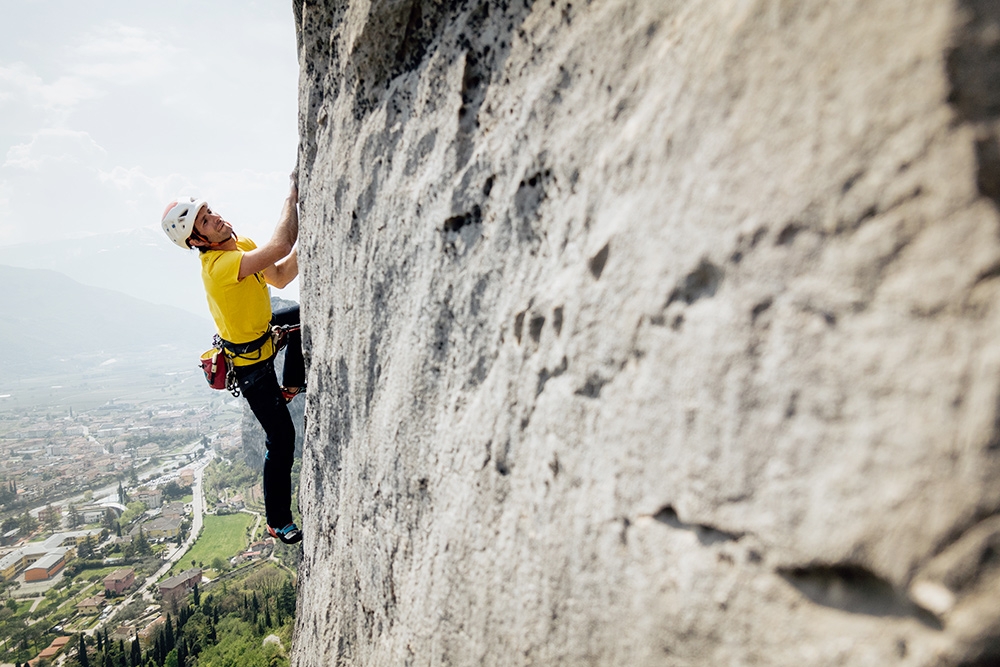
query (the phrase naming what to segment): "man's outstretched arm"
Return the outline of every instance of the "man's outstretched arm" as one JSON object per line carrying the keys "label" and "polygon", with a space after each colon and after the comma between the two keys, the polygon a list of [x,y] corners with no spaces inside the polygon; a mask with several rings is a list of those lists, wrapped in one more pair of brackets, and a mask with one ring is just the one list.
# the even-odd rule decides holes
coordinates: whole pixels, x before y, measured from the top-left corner
{"label": "man's outstretched arm", "polygon": [[[243,255],[238,276],[240,280],[255,273],[263,271],[268,282],[277,286],[283,286],[271,281],[267,273],[273,274],[277,282],[281,279],[274,273],[278,262],[292,254],[298,236],[298,222],[297,207],[298,195],[296,174],[292,174],[289,194],[284,203],[279,221],[272,237],[267,243]],[[291,262],[297,276],[297,258]],[[293,267],[289,267],[280,273],[284,273]]]}

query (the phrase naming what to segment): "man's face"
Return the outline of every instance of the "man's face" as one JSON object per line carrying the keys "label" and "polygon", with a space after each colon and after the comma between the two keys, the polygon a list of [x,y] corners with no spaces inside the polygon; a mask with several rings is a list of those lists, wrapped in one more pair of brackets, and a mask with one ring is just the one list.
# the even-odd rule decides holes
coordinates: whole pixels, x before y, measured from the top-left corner
{"label": "man's face", "polygon": [[200,209],[195,219],[193,231],[193,245],[203,245],[196,242],[203,239],[208,244],[222,243],[232,237],[232,226],[219,215],[215,213],[206,205]]}

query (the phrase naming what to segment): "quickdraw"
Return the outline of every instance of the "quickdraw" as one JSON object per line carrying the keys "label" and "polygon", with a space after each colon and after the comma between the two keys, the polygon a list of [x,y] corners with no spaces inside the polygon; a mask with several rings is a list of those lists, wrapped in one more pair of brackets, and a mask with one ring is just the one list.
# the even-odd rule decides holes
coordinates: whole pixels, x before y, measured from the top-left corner
{"label": "quickdraw", "polygon": [[271,328],[271,332],[272,342],[276,352],[278,351],[287,345],[287,338],[290,333],[296,332],[301,329],[301,324],[292,324],[290,325],[273,325]]}

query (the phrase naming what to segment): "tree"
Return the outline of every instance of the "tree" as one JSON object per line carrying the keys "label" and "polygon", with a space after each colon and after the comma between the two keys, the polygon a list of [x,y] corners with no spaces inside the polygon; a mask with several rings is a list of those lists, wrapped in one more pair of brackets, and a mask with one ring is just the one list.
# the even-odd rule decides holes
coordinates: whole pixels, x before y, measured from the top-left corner
{"label": "tree", "polygon": [[172,619],[170,614],[168,613],[166,617],[165,630],[164,634],[165,638],[165,647],[168,652],[173,649],[175,640]]}
{"label": "tree", "polygon": [[31,515],[26,508],[21,518],[20,523],[23,534],[27,535],[34,531],[38,525],[38,521]]}
{"label": "tree", "polygon": [[71,504],[68,506],[67,519],[67,523],[70,528],[75,528],[82,524],[82,518],[75,504]]}
{"label": "tree", "polygon": [[201,602],[200,601],[200,594],[198,584],[196,581],[193,588],[193,601],[195,606],[200,606]]}
{"label": "tree", "polygon": [[92,535],[87,535],[86,537],[80,545],[78,551],[78,556],[81,558],[88,558],[93,555],[94,547]]}
{"label": "tree", "polygon": [[183,486],[174,480],[166,484],[162,489],[162,495],[165,500],[174,500],[179,499],[192,492],[192,486]]}
{"label": "tree", "polygon": [[142,528],[140,527],[139,533],[133,540],[133,544],[135,547],[135,553],[139,556],[148,556],[152,554],[152,550]]}
{"label": "tree", "polygon": [[79,641],[78,660],[80,667],[90,667],[88,658],[85,634],[81,632],[78,637]]}
{"label": "tree", "polygon": [[45,525],[48,530],[55,532],[59,529],[61,520],[61,512],[50,503],[44,507]]}
{"label": "tree", "polygon": [[286,578],[277,594],[277,606],[280,612],[286,616],[294,616],[296,604],[296,594],[294,588],[289,580]]}
{"label": "tree", "polygon": [[127,504],[127,511],[123,513],[120,519],[120,522],[126,525],[130,524],[135,519],[147,511],[148,507],[143,501],[135,501]]}

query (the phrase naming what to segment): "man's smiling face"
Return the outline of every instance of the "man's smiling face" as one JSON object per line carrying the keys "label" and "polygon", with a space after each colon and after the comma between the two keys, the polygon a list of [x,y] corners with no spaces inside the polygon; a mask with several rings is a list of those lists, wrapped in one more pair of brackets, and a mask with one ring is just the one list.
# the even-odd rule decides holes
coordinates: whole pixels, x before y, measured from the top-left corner
{"label": "man's smiling face", "polygon": [[[219,215],[213,212],[209,206],[205,205],[199,211],[195,219],[192,237],[193,245],[213,245],[225,242],[233,236],[232,226]],[[203,239],[204,243],[197,243]]]}

